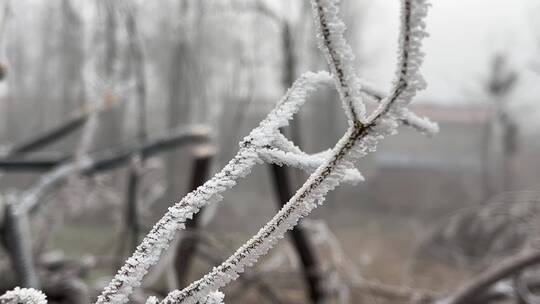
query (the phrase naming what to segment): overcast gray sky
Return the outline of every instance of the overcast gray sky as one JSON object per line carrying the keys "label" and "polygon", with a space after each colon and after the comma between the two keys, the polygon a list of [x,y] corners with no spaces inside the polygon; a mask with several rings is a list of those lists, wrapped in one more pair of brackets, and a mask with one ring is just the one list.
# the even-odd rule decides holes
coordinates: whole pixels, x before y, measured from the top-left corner
{"label": "overcast gray sky", "polygon": [[[540,78],[528,69],[535,60],[540,61],[540,1],[536,0],[433,0],[427,21],[430,36],[425,42],[426,60],[423,70],[430,87],[420,95],[419,99],[445,103],[466,102],[470,99],[480,99],[481,95],[477,97],[482,79],[487,75],[491,55],[499,51],[508,53],[514,65],[522,72],[522,87],[516,95],[520,99],[530,101],[539,96]],[[365,77],[373,80],[375,84],[386,86],[392,77],[398,24],[397,16],[399,7],[398,0],[377,0],[375,1],[366,1],[369,5],[366,28],[367,36],[363,46],[374,60],[375,64],[363,73]]]}

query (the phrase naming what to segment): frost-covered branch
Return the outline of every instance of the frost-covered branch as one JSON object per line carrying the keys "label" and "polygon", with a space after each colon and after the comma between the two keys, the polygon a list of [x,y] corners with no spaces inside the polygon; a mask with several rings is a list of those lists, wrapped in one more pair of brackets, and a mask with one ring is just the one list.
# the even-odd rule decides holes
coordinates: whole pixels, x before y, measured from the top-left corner
{"label": "frost-covered branch", "polygon": [[360,93],[361,87],[360,80],[355,71],[354,66],[354,55],[351,48],[344,38],[345,26],[344,22],[338,16],[339,9],[337,5],[337,1],[327,0],[312,2],[313,12],[318,39],[319,47],[323,52],[332,75],[336,83],[336,87],[348,118],[350,124],[363,124],[366,110]]}
{"label": "frost-covered branch", "polygon": [[[247,175],[255,164],[266,162],[296,166],[312,173],[307,181],[270,221],[254,236],[225,261],[202,278],[180,291],[172,291],[161,303],[165,304],[180,303],[221,303],[222,297],[214,292],[238,277],[245,267],[253,264],[293,227],[323,201],[326,195],[354,172],[361,179],[354,166],[356,160],[375,150],[378,142],[385,136],[396,133],[398,123],[408,115],[405,108],[419,89],[423,88],[425,84],[418,71],[423,55],[420,50],[421,40],[425,35],[423,19],[427,10],[426,0],[402,0],[399,60],[393,87],[389,94],[380,100],[377,109],[367,117],[361,83],[354,70],[352,50],[343,37],[345,26],[338,16],[338,0],[312,0],[313,11],[320,47],[325,56],[332,75],[324,72],[314,73],[308,72],[298,79],[263,121],[241,142],[239,151],[227,165],[211,179],[176,203],[155,225],[98,298],[96,303],[101,304],[109,303],[116,304],[126,303],[134,288],[138,287],[149,268],[159,260],[161,254],[169,245],[177,230],[184,227],[184,222],[205,206],[221,200],[223,192],[237,184],[237,180]],[[307,155],[280,133],[280,128],[285,127],[305,101],[320,85],[331,83],[332,79],[338,92],[349,122],[349,129],[331,150],[315,155]],[[82,168],[90,163],[87,158],[81,158]],[[157,299],[151,297],[147,303],[158,303]]]}
{"label": "frost-covered branch", "polygon": [[284,127],[305,101],[309,94],[313,92],[319,85],[329,83],[331,79],[327,73],[313,73],[309,72],[300,77],[277,105],[259,125],[240,144],[240,150],[232,160],[217,174],[203,185],[186,195],[181,201],[170,207],[168,212],[159,220],[137,248],[137,249],[98,298],[97,303],[125,303],[135,287],[139,286],[143,277],[147,272],[149,267],[157,262],[161,254],[169,245],[178,229],[183,228],[185,220],[191,217],[203,207],[211,203],[217,202],[222,199],[221,193],[235,185],[237,180],[247,175],[255,164],[262,162],[258,154],[257,149],[271,145],[273,139],[281,127]]}
{"label": "frost-covered branch", "polygon": [[[273,148],[262,148],[258,150],[259,155],[265,162],[282,166],[284,165],[294,167],[305,171],[311,174],[320,166],[321,166],[331,153],[333,151],[329,150],[315,154],[308,154],[304,152],[298,153],[288,152]],[[352,167],[345,170],[345,176],[342,178],[345,183],[356,184],[364,179],[360,172],[356,168]]]}
{"label": "frost-covered branch", "polygon": [[[224,295],[223,293],[218,291],[214,291],[214,292],[209,293],[205,298],[198,302],[198,304],[224,304]],[[146,304],[159,304],[160,302],[158,298],[153,296],[147,299]],[[1,301],[0,304],[2,304]]]}
{"label": "frost-covered branch", "polygon": [[30,288],[21,288],[17,287],[12,290],[7,292],[0,297],[0,304],[22,304],[20,303],[29,304],[47,304],[46,295],[40,291]]}
{"label": "frost-covered branch", "polygon": [[364,120],[364,106],[361,98],[359,81],[352,67],[352,54],[350,48],[343,37],[344,26],[338,17],[337,1],[327,0],[313,0],[312,4],[321,48],[325,53],[344,107],[349,119],[349,129],[332,150],[331,154],[314,172],[306,182],[281,210],[254,236],[225,261],[202,278],[181,291],[172,291],[161,304],[182,303],[193,304],[213,290],[223,287],[232,280],[236,279],[246,266],[252,265],[259,257],[267,252],[279,239],[283,238],[285,232],[295,226],[299,219],[307,215],[317,206],[316,202],[322,203],[327,193],[334,188],[344,179],[346,169],[352,168],[354,161],[370,152],[375,150],[377,142],[385,136],[395,133],[398,125],[397,121],[418,90],[426,86],[418,70],[424,55],[420,52],[421,40],[425,35],[423,19],[427,11],[427,3],[422,0],[404,0],[402,6],[400,45],[400,56],[393,88],[390,94],[380,102],[379,106],[368,118]]}
{"label": "frost-covered branch", "polygon": [[[404,125],[409,126],[425,134],[430,136],[435,134],[439,132],[439,127],[437,123],[432,121],[426,117],[421,117],[416,114],[408,109],[403,109],[402,114],[398,121]],[[365,82],[361,82],[362,87],[361,92],[363,94],[367,101],[377,104],[381,102],[385,97],[385,93],[377,89],[369,84]]]}

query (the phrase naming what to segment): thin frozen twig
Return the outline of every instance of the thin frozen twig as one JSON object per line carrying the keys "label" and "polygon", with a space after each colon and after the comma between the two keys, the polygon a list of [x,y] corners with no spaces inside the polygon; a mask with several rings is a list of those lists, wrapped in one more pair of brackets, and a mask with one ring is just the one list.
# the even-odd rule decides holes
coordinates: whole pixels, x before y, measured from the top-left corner
{"label": "thin frozen twig", "polygon": [[101,304],[108,303],[125,303],[135,287],[139,286],[142,279],[147,272],[149,267],[157,262],[163,250],[167,248],[174,237],[177,230],[183,228],[185,220],[190,218],[204,206],[222,200],[221,193],[235,185],[237,180],[247,175],[255,164],[262,162],[258,156],[257,148],[271,145],[274,135],[278,133],[280,128],[286,126],[288,122],[299,109],[306,99],[319,85],[328,83],[330,78],[327,73],[313,73],[309,72],[300,77],[277,105],[259,125],[240,144],[240,150],[226,166],[210,180],[195,190],[187,194],[181,201],[170,207],[168,212],[157,222],[149,233],[143,240],[136,250],[98,298],[97,303]]}
{"label": "thin frozen twig", "polygon": [[325,52],[328,63],[334,75],[335,82],[349,120],[349,129],[332,150],[331,155],[311,175],[306,182],[280,211],[254,236],[225,261],[202,278],[180,291],[172,291],[161,303],[165,304],[180,303],[193,304],[213,290],[218,289],[237,278],[246,266],[251,266],[260,256],[265,254],[286,232],[297,224],[299,219],[307,215],[317,206],[316,202],[322,203],[327,193],[335,188],[343,178],[345,170],[352,167],[355,160],[375,150],[378,141],[386,135],[395,134],[398,125],[397,120],[418,90],[424,88],[425,83],[418,71],[424,54],[420,51],[421,39],[425,36],[423,19],[427,12],[427,3],[423,0],[403,0],[402,7],[400,45],[400,56],[393,88],[388,96],[382,100],[379,106],[367,119],[363,120],[362,100],[359,94],[359,84],[352,68],[350,50],[343,37],[343,24],[339,19],[337,1],[327,0],[312,0],[312,4],[321,47]]}

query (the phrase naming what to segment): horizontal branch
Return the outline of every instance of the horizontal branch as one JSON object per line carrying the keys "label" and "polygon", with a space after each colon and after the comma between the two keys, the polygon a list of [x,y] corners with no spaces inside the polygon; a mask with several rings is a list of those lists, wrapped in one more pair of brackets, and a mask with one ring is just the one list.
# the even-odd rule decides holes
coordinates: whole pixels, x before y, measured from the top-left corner
{"label": "horizontal branch", "polygon": [[51,144],[75,131],[85,124],[88,118],[88,114],[78,114],[67,121],[61,124],[50,130],[48,130],[18,144],[16,144],[10,148],[7,153],[9,156],[31,152]]}
{"label": "horizontal branch", "polygon": [[0,171],[4,171],[23,172],[27,171],[34,172],[45,172],[50,170],[61,163],[70,159],[70,156],[62,155],[46,155],[42,156],[29,158],[16,157],[0,158]]}
{"label": "horizontal branch", "polygon": [[424,303],[421,301],[428,301],[436,297],[438,295],[435,293],[430,291],[420,290],[415,289],[405,286],[397,286],[384,284],[376,281],[372,281],[362,280],[363,281],[354,284],[354,287],[370,295],[375,296],[386,299],[390,301],[409,302],[416,300],[420,303]]}
{"label": "horizontal branch", "polygon": [[[134,153],[140,153],[145,157],[150,157],[157,153],[173,149],[185,144],[192,143],[205,142],[209,140],[210,133],[208,129],[204,127],[193,127],[186,129],[181,129],[150,139],[143,144],[113,148],[88,154],[86,157],[92,160],[92,165],[82,172],[86,174],[91,174],[97,171],[109,170],[125,164]],[[63,163],[71,161],[74,157],[63,155],[51,155],[31,158],[16,158],[12,157],[0,159],[0,170],[7,171],[28,171],[37,172],[48,171]]]}
{"label": "horizontal branch", "polygon": [[150,140],[140,145],[125,149],[116,149],[102,152],[94,158],[93,164],[82,170],[82,174],[92,174],[98,171],[101,171],[113,169],[125,164],[133,153],[140,153],[142,158],[147,158],[152,156],[157,153],[167,151],[188,144],[208,142],[210,138],[210,131],[205,127],[191,127],[187,129],[179,129],[175,131]]}
{"label": "horizontal branch", "polygon": [[117,104],[116,101],[112,103],[106,103],[77,111],[72,117],[51,129],[40,133],[20,143],[17,143],[7,149],[7,152],[3,153],[4,157],[9,156],[13,156],[22,154],[32,152],[52,144],[82,127],[85,123],[93,114],[97,114],[108,109]]}
{"label": "horizontal branch", "polygon": [[476,299],[487,293],[490,288],[496,283],[502,280],[521,272],[526,268],[540,264],[540,252],[536,251],[529,251],[524,253],[514,256],[502,261],[470,281],[466,283],[454,293],[439,301],[436,303],[453,304],[461,304],[472,303]]}
{"label": "horizontal branch", "polygon": [[71,174],[77,171],[83,174],[92,174],[101,171],[115,168],[126,163],[134,153],[139,153],[144,157],[148,157],[154,153],[179,146],[185,144],[203,142],[209,140],[209,132],[206,128],[196,127],[192,127],[187,129],[180,129],[172,133],[151,140],[144,144],[130,149],[120,150],[116,149],[102,152],[98,155],[84,155],[77,159],[70,160],[55,166],[53,170],[44,176],[30,189],[23,193],[21,203],[17,206],[16,213],[21,214],[34,210],[43,194],[53,187],[63,182]]}

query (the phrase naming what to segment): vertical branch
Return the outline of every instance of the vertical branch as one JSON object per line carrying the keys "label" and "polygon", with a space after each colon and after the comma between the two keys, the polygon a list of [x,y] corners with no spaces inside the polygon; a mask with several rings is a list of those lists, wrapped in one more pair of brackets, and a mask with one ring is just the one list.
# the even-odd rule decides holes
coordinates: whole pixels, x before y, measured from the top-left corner
{"label": "vertical branch", "polygon": [[184,227],[184,222],[195,214],[203,207],[211,203],[216,203],[222,200],[222,193],[236,184],[238,179],[245,177],[257,163],[261,163],[256,147],[271,145],[273,139],[279,128],[284,127],[305,101],[309,94],[313,93],[320,85],[328,83],[330,76],[326,73],[307,73],[298,79],[262,122],[240,143],[240,150],[223,169],[194,191],[190,192],[181,200],[172,206],[168,211],[154,226],[134,252],[103,291],[96,302],[100,304],[127,303],[129,295],[133,292],[134,288],[140,285],[150,266],[156,263],[164,249],[168,247],[177,231]]}
{"label": "vertical branch", "polygon": [[[294,45],[291,26],[286,20],[282,20],[281,31],[281,39],[283,58],[283,68],[282,83],[284,90],[290,87],[295,80],[297,71],[296,70],[297,62],[295,54]],[[300,117],[300,113],[298,113],[295,119],[291,121],[289,129],[292,140],[300,147],[302,147],[301,135],[300,130],[301,121]]]}
{"label": "vertical branch", "polygon": [[[406,0],[402,1],[399,62],[396,71],[396,78],[391,93],[384,99],[376,110],[363,122],[363,98],[359,95],[360,84],[355,80],[353,67],[350,62],[352,54],[349,46],[343,37],[344,27],[338,16],[337,1],[325,0],[311,0],[318,30],[321,48],[326,51],[328,61],[334,76],[335,82],[349,120],[349,128],[332,150],[328,158],[313,172],[305,183],[273,218],[223,263],[181,291],[172,291],[162,302],[163,304],[194,303],[208,295],[209,292],[222,287],[239,276],[244,269],[254,263],[272,247],[287,231],[297,225],[298,221],[322,203],[329,192],[339,185],[345,176],[345,171],[353,166],[356,160],[375,150],[378,141],[384,137],[395,133],[398,125],[397,121],[418,90],[425,87],[425,83],[418,70],[424,57],[420,49],[422,38],[426,36],[424,18],[427,12],[427,4],[425,0]],[[259,134],[259,140],[266,134]]]}
{"label": "vertical branch", "polygon": [[23,216],[19,216],[15,213],[15,209],[11,202],[7,202],[5,206],[5,211],[3,224],[2,241],[7,250],[17,277],[18,285],[25,287],[38,287],[39,283],[34,267],[34,261],[30,243],[27,219]]}
{"label": "vertical branch", "polygon": [[[103,99],[107,103],[114,103],[118,97],[114,92],[115,86],[118,79],[118,55],[119,51],[118,44],[118,8],[121,2],[114,0],[100,0],[101,8],[105,16],[103,32],[101,33],[104,45],[104,50],[102,56],[101,67],[97,68],[99,72],[103,73],[103,78],[105,86],[105,91],[98,97]],[[98,146],[109,146],[111,142],[115,142],[121,139],[123,134],[122,129],[123,114],[124,106],[112,108],[110,111],[104,113],[100,118],[100,133]]]}
{"label": "vertical branch", "polygon": [[124,217],[125,215],[125,224],[130,238],[128,247],[130,251],[135,250],[136,246],[138,245],[140,232],[139,213],[137,203],[137,191],[139,183],[140,162],[143,161],[139,158],[133,157],[130,163],[127,188],[125,210]]}
{"label": "vertical branch", "polygon": [[[303,270],[303,274],[312,303],[324,303],[326,297],[320,266],[314,249],[310,241],[308,236],[302,226],[300,224],[288,233],[292,240],[293,244],[300,259]],[[285,90],[293,84],[296,72],[296,61],[292,33],[289,23],[285,20],[282,20],[281,31],[281,38],[283,57],[283,74],[282,83]],[[282,208],[289,199],[293,196],[293,192],[291,188],[291,181],[289,177],[290,170],[283,166],[272,164],[269,167],[271,171],[278,207]],[[300,125],[299,114],[297,114],[295,119],[292,120],[289,128],[292,138],[296,145],[301,146],[300,133]]]}
{"label": "vertical branch", "polygon": [[117,57],[117,40],[116,36],[117,24],[116,14],[114,1],[108,0],[101,0],[104,1],[105,13],[105,32],[105,52],[104,57],[103,68],[105,73],[105,77],[109,80],[113,77],[115,70],[115,65]]}
{"label": "vertical branch", "polygon": [[[325,303],[327,295],[324,289],[323,278],[321,277],[322,273],[315,251],[306,232],[301,225],[297,225],[295,228],[289,231],[289,235],[292,239],[294,246],[302,264],[304,279],[307,285],[312,303]],[[290,182],[287,168],[274,164],[269,165],[272,173],[278,206],[282,208],[288,200],[292,197],[291,182]]]}
{"label": "vertical branch", "polygon": [[[188,12],[192,9],[193,1],[179,0],[179,15],[178,17],[181,22],[179,28],[176,32],[176,41],[174,41],[170,52],[167,89],[167,127],[171,130],[181,125],[188,123],[192,112],[192,100],[194,96],[195,84],[191,79],[195,60],[188,36]],[[167,168],[166,169],[167,186],[165,200],[170,200],[174,199],[174,192],[180,181],[178,170],[179,162],[176,155],[171,154],[166,157]]]}
{"label": "vertical branch", "polygon": [[[174,265],[176,276],[179,286],[184,287],[187,285],[187,281],[193,258],[197,250],[199,239],[197,232],[203,209],[200,212],[194,215],[192,219],[186,221],[186,228],[182,238],[176,249],[176,255],[174,261]],[[211,166],[211,162],[216,153],[215,149],[211,146],[205,145],[194,150],[194,161],[192,169],[192,174],[190,184],[190,189],[195,190],[204,183],[209,176]]]}
{"label": "vertical branch", "polygon": [[[146,127],[146,96],[145,63],[136,21],[135,16],[135,8],[131,7],[128,11],[126,19],[126,26],[129,37],[129,48],[132,61],[136,87],[135,97],[136,101],[135,104],[137,115],[137,139],[139,144],[143,144],[147,138]],[[126,226],[131,232],[131,240],[130,251],[134,251],[139,242],[140,228],[137,199],[137,190],[141,172],[144,165],[144,158],[142,154],[134,154],[131,161],[128,180],[126,209]]]}
{"label": "vertical branch", "polygon": [[344,38],[345,25],[341,19],[337,16],[338,8],[334,1],[324,0],[317,0],[313,6],[314,17],[316,18],[315,23],[318,33],[319,49],[323,52],[332,75],[335,79],[336,85],[343,107],[348,118],[349,124],[355,124],[364,119],[365,111],[365,106],[360,95],[361,86],[360,81],[354,69],[354,55],[351,48]]}
{"label": "vertical branch", "polygon": [[60,96],[62,104],[62,109],[63,117],[67,116],[74,108],[79,106],[82,101],[80,97],[82,92],[82,71],[84,60],[83,38],[82,34],[83,30],[83,26],[81,18],[73,7],[72,0],[62,0],[61,5],[61,16],[62,30],[60,40],[60,45],[63,59],[59,62],[60,66]]}

